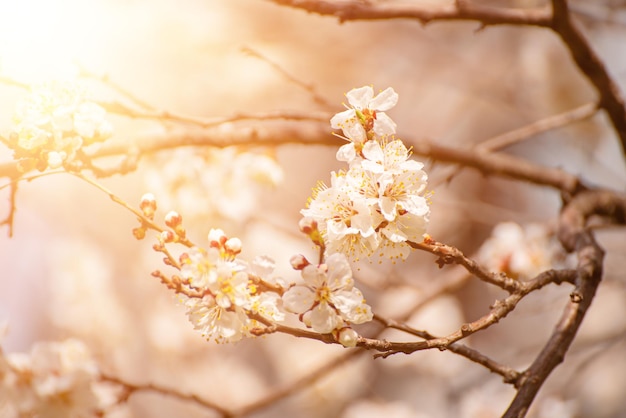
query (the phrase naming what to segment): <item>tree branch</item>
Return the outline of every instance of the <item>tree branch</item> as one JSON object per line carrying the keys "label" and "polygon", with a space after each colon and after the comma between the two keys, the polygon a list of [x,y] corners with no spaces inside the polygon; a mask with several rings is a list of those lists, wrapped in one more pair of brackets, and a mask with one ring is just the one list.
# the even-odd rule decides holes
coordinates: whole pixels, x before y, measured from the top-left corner
{"label": "tree branch", "polygon": [[560,319],[547,343],[528,369],[520,377],[516,385],[518,392],[502,418],[521,418],[525,416],[533,400],[546,379],[563,360],[571,344],[594,297],[602,277],[604,252],[586,226],[586,221],[591,215],[598,214],[611,217],[614,222],[624,224],[626,217],[626,198],[607,191],[589,191],[578,194],[563,210],[560,217],[558,235],[561,242],[568,251],[576,251],[578,258],[576,288],[566,306]]}
{"label": "tree branch", "polygon": [[373,2],[358,0],[335,1],[329,0],[269,0],[280,5],[301,9],[311,13],[336,17],[340,22],[360,20],[378,20],[402,18],[418,20],[424,24],[437,20],[450,21],[479,21],[483,26],[505,24],[528,25],[544,27],[549,26],[551,16],[549,8],[521,9],[494,8],[471,4],[465,1],[458,1],[451,5],[432,7],[426,7],[413,3]]}
{"label": "tree branch", "polygon": [[577,66],[594,86],[599,96],[599,106],[606,111],[621,143],[623,153],[626,153],[626,110],[624,101],[618,86],[611,78],[606,67],[579,30],[575,27],[571,19],[566,0],[552,0],[553,12],[553,18],[550,26],[561,38],[569,50]]}

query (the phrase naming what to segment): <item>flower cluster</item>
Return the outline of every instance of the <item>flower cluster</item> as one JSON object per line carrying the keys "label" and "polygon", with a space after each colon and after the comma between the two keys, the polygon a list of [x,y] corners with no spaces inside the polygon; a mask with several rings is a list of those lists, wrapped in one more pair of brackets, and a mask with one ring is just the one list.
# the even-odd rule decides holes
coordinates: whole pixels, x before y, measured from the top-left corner
{"label": "flower cluster", "polygon": [[306,208],[301,213],[316,220],[324,238],[326,250],[329,254],[341,252],[357,259],[363,256],[368,257],[378,252],[393,259],[398,258],[406,259],[410,251],[409,243],[421,241],[426,230],[430,213],[427,192],[427,175],[423,170],[423,164],[409,159],[411,153],[400,140],[394,138],[396,125],[384,112],[397,104],[398,96],[390,87],[375,97],[372,87],[366,86],[351,91],[346,95],[350,105],[349,109],[334,116],[331,120],[331,127],[341,129],[349,143],[341,147],[337,153],[337,159],[349,163],[349,170],[332,173],[330,187],[322,184],[316,189]]}
{"label": "flower cluster", "polygon": [[57,168],[71,164],[76,157],[78,150],[91,144],[104,141],[112,135],[112,126],[105,118],[106,111],[97,104],[87,99],[85,89],[71,83],[52,82],[34,88],[29,96],[19,103],[14,117],[16,125],[11,135],[10,145],[14,151],[16,159],[26,159],[36,168],[42,171],[48,168]]}
{"label": "flower cluster", "polygon": [[[336,330],[340,331],[340,341],[345,345],[353,345],[345,340],[351,335],[343,329],[349,329],[350,323],[359,324],[371,321],[373,316],[370,308],[365,302],[363,295],[354,285],[350,264],[343,254],[336,253],[331,255],[320,265],[307,264],[302,270],[302,276],[304,284],[291,287],[283,296],[283,302],[286,310],[299,314],[303,323],[317,332],[324,333],[330,333]],[[352,338],[353,342],[356,343],[356,339]]]}
{"label": "flower cluster", "polygon": [[97,380],[99,373],[97,367],[85,345],[77,340],[70,339],[63,342],[41,342],[34,345],[30,353],[12,353],[4,356],[0,350],[0,415],[7,417],[37,416],[44,417],[82,417],[93,416],[102,410],[104,401],[100,399],[102,391]]}
{"label": "flower cluster", "polygon": [[250,331],[259,325],[257,320],[261,317],[273,321],[284,320],[284,313],[280,310],[278,293],[281,289],[270,276],[274,269],[274,262],[266,257],[258,257],[249,264],[236,257],[241,251],[241,241],[237,238],[228,238],[221,229],[212,229],[209,235],[209,249],[195,248],[181,257],[181,274],[191,293],[199,292],[195,297],[184,296],[188,316],[194,327],[202,332],[204,337],[219,342],[235,342],[246,336],[251,336]]}

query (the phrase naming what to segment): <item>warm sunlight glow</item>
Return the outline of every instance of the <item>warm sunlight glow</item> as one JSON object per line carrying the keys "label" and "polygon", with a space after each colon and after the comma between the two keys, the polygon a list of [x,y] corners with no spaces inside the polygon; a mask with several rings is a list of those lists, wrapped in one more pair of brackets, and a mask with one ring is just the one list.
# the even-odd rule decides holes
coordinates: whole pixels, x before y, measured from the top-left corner
{"label": "warm sunlight glow", "polygon": [[38,0],[29,0],[25,1],[9,1],[0,3],[0,14],[2,21],[0,28],[0,73],[28,83],[37,82],[52,78],[69,78],[74,76],[77,70],[76,64],[86,64],[95,52],[90,47],[98,39],[104,37],[105,33],[97,33],[100,26],[95,24],[104,17],[101,2],[97,1],[83,2],[75,0],[60,0],[56,1]]}

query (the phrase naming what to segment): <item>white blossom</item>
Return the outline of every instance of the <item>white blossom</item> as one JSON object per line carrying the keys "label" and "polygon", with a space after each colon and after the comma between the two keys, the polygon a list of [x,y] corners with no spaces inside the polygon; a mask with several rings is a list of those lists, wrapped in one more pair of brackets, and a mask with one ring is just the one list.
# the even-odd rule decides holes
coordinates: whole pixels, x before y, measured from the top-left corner
{"label": "white blossom", "polygon": [[302,321],[317,332],[326,333],[345,327],[351,323],[358,324],[370,321],[372,317],[371,308],[366,304],[361,292],[355,287],[349,262],[343,254],[336,253],[329,256],[323,265],[308,265],[302,271],[303,285],[296,285],[289,289],[283,296],[283,302],[286,309],[301,316]]}
{"label": "white blossom", "polygon": [[353,186],[344,172],[337,173],[331,172],[331,187],[321,186],[315,193],[314,198],[308,203],[308,208],[301,211],[303,216],[313,218],[318,222],[318,226],[325,239],[329,253],[340,252],[359,258],[361,256],[370,256],[379,244],[379,237],[374,227],[379,224],[382,218],[367,201]]}
{"label": "white blossom", "polygon": [[348,109],[335,115],[331,120],[331,126],[335,129],[341,129],[344,135],[350,142],[340,148],[337,154],[337,160],[351,162],[359,157],[361,147],[369,139],[383,139],[396,133],[396,123],[384,112],[395,106],[398,100],[398,94],[391,88],[387,88],[375,97],[373,88],[369,85],[351,90],[346,94],[349,104]]}
{"label": "white blossom", "polygon": [[400,140],[388,141],[367,141],[363,149],[363,159],[353,164],[347,172],[332,173],[330,187],[320,186],[316,191],[307,208],[301,211],[303,215],[316,220],[323,235],[329,253],[341,252],[357,259],[361,256],[370,256],[380,248],[379,253],[391,258],[406,258],[410,251],[409,242],[421,242],[431,215],[426,193],[427,175],[422,169],[424,164],[408,159],[410,154]]}
{"label": "white blossom", "polygon": [[52,418],[93,416],[104,407],[106,402],[100,398],[102,392],[99,388],[99,371],[86,346],[78,340],[70,339],[61,342],[40,342],[35,344],[29,353],[13,353],[3,356],[0,350],[0,406],[0,410],[10,411],[17,416],[34,416]]}
{"label": "white blossom", "polygon": [[391,137],[395,132],[395,124],[384,112],[397,104],[398,96],[390,87],[375,97],[372,87],[367,86],[350,91],[347,95],[351,108],[336,115],[331,120],[331,127],[342,129],[350,143],[341,147],[337,154],[338,160],[348,162],[349,168],[347,172],[332,173],[330,188],[322,183],[315,191],[306,208],[300,212],[315,221],[324,240],[326,253],[341,252],[357,260],[362,256],[369,257],[376,254],[394,259],[399,258],[406,259],[411,250],[411,242],[420,242],[425,234],[430,215],[427,187],[427,177],[422,163],[410,159],[411,153],[402,142]]}

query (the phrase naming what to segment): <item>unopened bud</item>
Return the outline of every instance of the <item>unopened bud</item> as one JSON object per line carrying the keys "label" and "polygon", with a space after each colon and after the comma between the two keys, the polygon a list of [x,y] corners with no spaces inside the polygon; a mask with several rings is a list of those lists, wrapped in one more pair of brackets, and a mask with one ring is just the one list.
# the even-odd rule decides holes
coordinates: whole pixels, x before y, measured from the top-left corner
{"label": "unopened bud", "polygon": [[165,219],[165,224],[169,227],[173,229],[175,229],[181,225],[182,223],[182,217],[178,212],[174,211],[171,211],[166,214]]}
{"label": "unopened bud", "polygon": [[242,248],[242,243],[240,239],[235,237],[234,237],[227,240],[224,245],[225,249],[230,253],[234,255],[238,254],[241,252]]}
{"label": "unopened bud", "polygon": [[191,261],[191,259],[188,253],[182,253],[179,257],[179,262],[181,265],[190,263]]}
{"label": "unopened bud", "polygon": [[153,219],[157,208],[157,205],[155,197],[152,193],[146,193],[141,197],[140,204],[140,208],[145,216],[150,219]]}
{"label": "unopened bud", "polygon": [[311,264],[306,258],[306,257],[300,254],[299,254],[292,256],[290,259],[290,263],[295,270],[300,270],[304,269],[307,265]]}
{"label": "unopened bud", "polygon": [[351,328],[342,328],[339,332],[337,339],[339,343],[346,347],[355,347],[357,344],[359,336],[358,333]]}
{"label": "unopened bud", "polygon": [[223,246],[227,239],[227,238],[223,230],[219,229],[211,229],[208,235],[208,239],[211,246],[212,247],[219,247]]}
{"label": "unopened bud", "polygon": [[311,217],[303,217],[299,222],[300,231],[309,236],[313,243],[322,248],[324,248],[325,243],[319,230],[317,221]]}
{"label": "unopened bud", "polygon": [[318,226],[317,222],[314,218],[310,217],[304,217],[300,219],[299,224],[300,231],[307,235],[311,235],[313,232],[317,230]]}
{"label": "unopened bud", "polygon": [[146,229],[143,227],[137,227],[132,230],[132,232],[134,236],[137,240],[141,240],[145,238],[146,233]]}
{"label": "unopened bud", "polygon": [[174,242],[175,238],[175,236],[173,232],[169,230],[165,230],[161,232],[160,237],[161,242],[166,243],[170,243]]}

